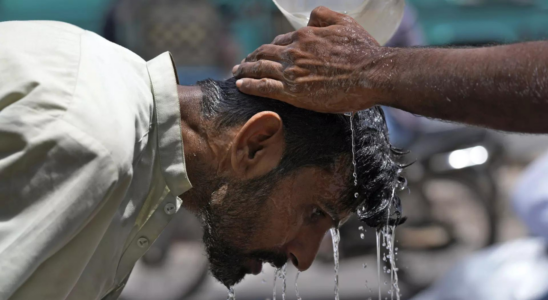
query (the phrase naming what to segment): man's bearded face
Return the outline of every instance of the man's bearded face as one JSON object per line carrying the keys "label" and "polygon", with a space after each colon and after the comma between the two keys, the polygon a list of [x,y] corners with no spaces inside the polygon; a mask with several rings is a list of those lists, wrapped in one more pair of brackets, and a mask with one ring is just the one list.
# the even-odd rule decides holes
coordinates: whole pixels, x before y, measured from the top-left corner
{"label": "man's bearded face", "polygon": [[244,278],[246,274],[256,272],[257,266],[249,263],[255,261],[269,263],[278,268],[283,266],[287,260],[286,254],[276,249],[266,249],[247,252],[243,249],[253,248],[250,244],[251,238],[261,232],[265,222],[267,200],[273,186],[273,175],[268,175],[257,180],[253,180],[242,183],[238,182],[226,182],[215,192],[213,197],[223,197],[222,201],[213,200],[208,202],[203,215],[205,219],[204,230],[204,242],[209,259],[211,272],[217,279],[228,287],[234,285]]}
{"label": "man's bearded face", "polygon": [[290,258],[299,270],[306,270],[314,259],[322,239],[326,232],[335,225],[334,219],[341,221],[348,218],[351,213],[337,211],[336,207],[345,191],[348,174],[347,168],[334,172],[316,168],[305,168],[282,178],[272,172],[260,178],[239,182],[227,179],[217,180],[213,194],[209,193],[210,199],[201,212],[204,223],[204,241],[210,262],[210,270],[215,277],[228,287],[238,283],[249,273],[259,274],[263,263],[268,263],[280,269]]}

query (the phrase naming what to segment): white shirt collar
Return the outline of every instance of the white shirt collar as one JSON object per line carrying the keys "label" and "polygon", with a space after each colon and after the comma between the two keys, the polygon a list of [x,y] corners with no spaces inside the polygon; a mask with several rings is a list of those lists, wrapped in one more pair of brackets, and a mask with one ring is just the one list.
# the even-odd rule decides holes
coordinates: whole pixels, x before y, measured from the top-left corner
{"label": "white shirt collar", "polygon": [[159,161],[162,173],[168,187],[173,195],[177,196],[189,190],[192,186],[188,178],[184,156],[184,151],[181,128],[181,120],[180,107],[177,88],[178,79],[171,54],[167,51],[146,63],[152,86],[152,90],[156,108],[156,114],[158,130],[158,141]]}

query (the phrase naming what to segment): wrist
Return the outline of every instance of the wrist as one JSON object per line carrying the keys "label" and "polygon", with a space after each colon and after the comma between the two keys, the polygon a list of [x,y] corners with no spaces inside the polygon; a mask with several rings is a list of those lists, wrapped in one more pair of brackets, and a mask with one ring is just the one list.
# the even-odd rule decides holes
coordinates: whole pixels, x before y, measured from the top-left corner
{"label": "wrist", "polygon": [[398,74],[403,55],[406,49],[400,48],[379,47],[371,51],[373,52],[368,54],[361,67],[361,72],[360,87],[362,91],[361,95],[366,95],[374,105],[382,105],[389,106],[393,105],[395,98],[395,93],[398,86]]}

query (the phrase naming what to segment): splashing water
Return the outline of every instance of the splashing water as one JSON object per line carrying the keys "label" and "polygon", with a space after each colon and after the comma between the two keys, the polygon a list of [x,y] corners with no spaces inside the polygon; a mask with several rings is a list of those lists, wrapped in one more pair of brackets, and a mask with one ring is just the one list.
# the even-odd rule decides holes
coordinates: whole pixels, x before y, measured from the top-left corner
{"label": "splashing water", "polygon": [[395,293],[397,300],[400,300],[400,291],[398,283],[398,275],[397,273],[398,269],[396,266],[396,261],[394,248],[395,234],[395,226],[390,226],[386,225],[383,232],[384,239],[386,243],[386,248],[388,252],[388,260],[390,268],[388,270],[390,274],[391,278],[391,284],[389,294],[391,295],[391,299],[393,299]]}
{"label": "splashing water", "polygon": [[230,287],[228,291],[228,296],[227,300],[236,300],[236,298],[235,291],[233,287]]}
{"label": "splashing water", "polygon": [[302,298],[300,296],[298,286],[298,282],[299,276],[301,272],[299,271],[298,271],[295,278],[295,289],[297,300],[302,300]]}
{"label": "splashing water", "polygon": [[340,233],[338,228],[332,228],[331,231],[333,246],[334,263],[335,279],[335,286],[334,288],[335,300],[339,300],[339,251]]}

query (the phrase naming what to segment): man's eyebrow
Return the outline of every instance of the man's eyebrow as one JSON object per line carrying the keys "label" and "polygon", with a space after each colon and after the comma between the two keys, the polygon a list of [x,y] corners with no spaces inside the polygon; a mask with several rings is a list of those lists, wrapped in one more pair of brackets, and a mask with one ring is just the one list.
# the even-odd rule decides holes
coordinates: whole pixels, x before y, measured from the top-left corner
{"label": "man's eyebrow", "polygon": [[327,214],[332,218],[334,226],[337,227],[338,227],[339,224],[341,220],[340,221],[340,217],[339,213],[333,204],[328,201],[326,200],[328,199],[321,198],[320,202]]}

